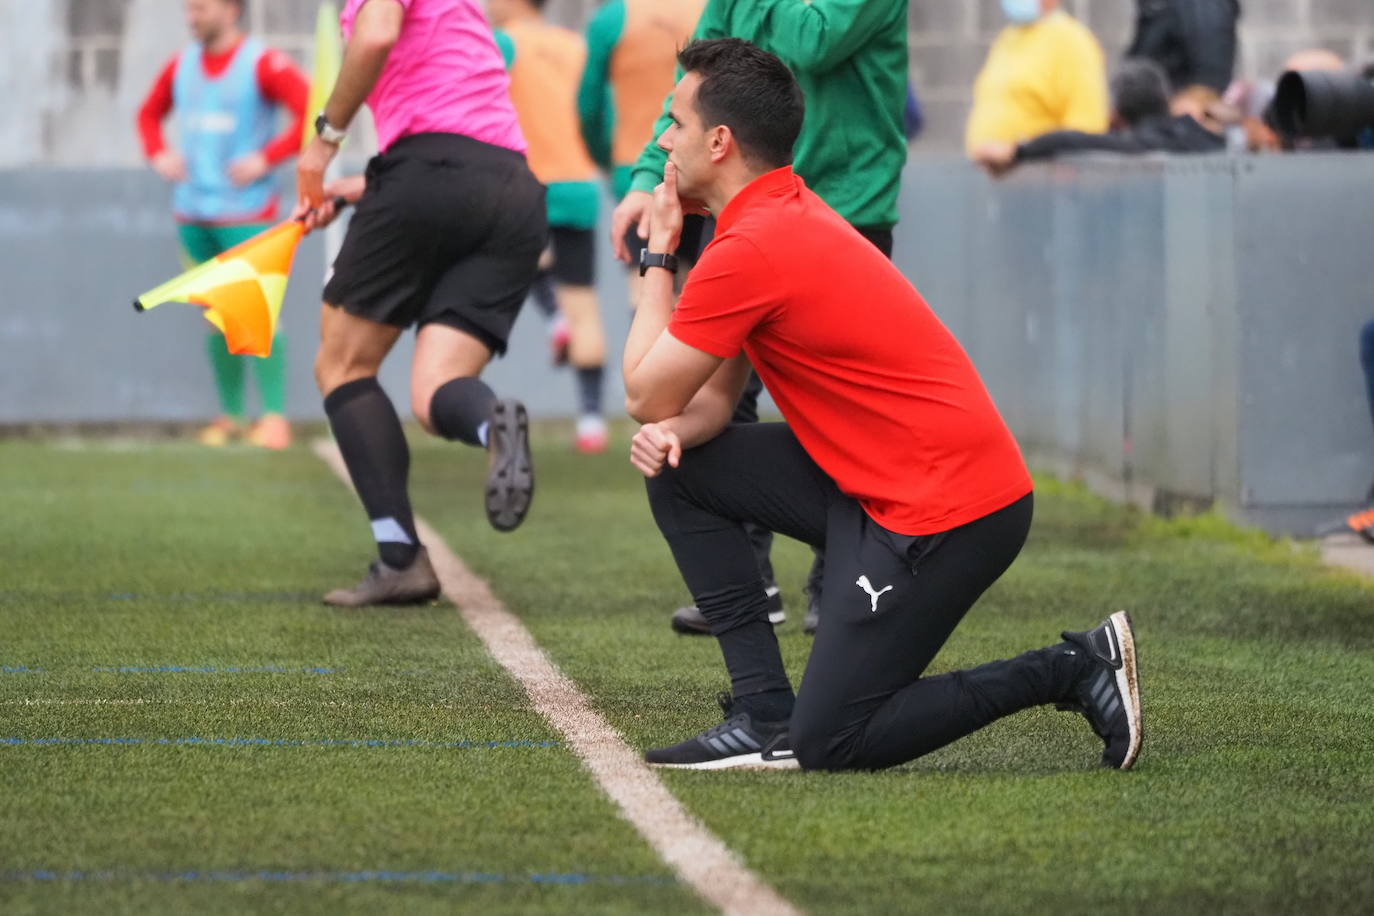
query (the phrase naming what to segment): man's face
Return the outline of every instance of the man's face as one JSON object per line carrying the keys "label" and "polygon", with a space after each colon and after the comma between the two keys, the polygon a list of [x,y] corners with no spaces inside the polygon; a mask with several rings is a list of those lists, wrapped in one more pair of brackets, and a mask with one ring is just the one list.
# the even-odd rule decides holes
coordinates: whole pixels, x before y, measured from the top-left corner
{"label": "man's face", "polygon": [[186,0],[186,19],[191,34],[198,42],[205,43],[212,42],[237,22],[239,11],[236,5],[228,0]]}
{"label": "man's face", "polygon": [[672,122],[658,138],[657,145],[669,153],[668,158],[676,167],[678,192],[680,197],[700,197],[704,187],[710,184],[713,164],[711,146],[713,132],[707,129],[696,106],[696,95],[702,79],[695,71],[685,74],[675,89],[669,112]]}

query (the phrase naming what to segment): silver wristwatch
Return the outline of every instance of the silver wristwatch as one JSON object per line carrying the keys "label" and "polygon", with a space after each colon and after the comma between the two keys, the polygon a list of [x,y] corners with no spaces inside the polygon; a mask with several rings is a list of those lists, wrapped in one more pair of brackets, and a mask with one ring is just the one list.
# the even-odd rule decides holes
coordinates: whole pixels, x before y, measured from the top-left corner
{"label": "silver wristwatch", "polygon": [[327,119],[325,113],[321,111],[315,121],[316,132],[321,140],[334,145],[340,145],[347,135],[346,130],[341,130],[331,125]]}

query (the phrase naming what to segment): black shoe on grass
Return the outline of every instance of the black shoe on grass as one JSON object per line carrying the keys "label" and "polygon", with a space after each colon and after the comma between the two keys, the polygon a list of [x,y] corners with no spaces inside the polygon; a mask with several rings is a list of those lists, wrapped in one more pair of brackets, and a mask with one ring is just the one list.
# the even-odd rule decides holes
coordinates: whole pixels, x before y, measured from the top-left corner
{"label": "black shoe on grass", "polygon": [[[670,619],[670,625],[673,630],[683,635],[711,635],[710,624],[699,609],[693,605],[676,608]],[[779,588],[775,585],[768,585],[766,591],[769,609],[767,620],[776,627],[786,622],[786,617]]]}
{"label": "black shoe on grass", "polygon": [[332,590],[323,597],[324,604],[340,607],[360,607],[378,605],[399,605],[423,603],[436,599],[441,592],[440,583],[424,547],[420,547],[412,564],[404,569],[394,568],[379,560],[371,564],[367,575],[357,586]]}
{"label": "black shoe on grass", "polygon": [[787,722],[770,723],[762,722],[755,723],[747,712],[732,713],[734,705],[729,693],[723,693],[718,698],[727,720],[679,744],[647,751],[644,758],[647,763],[656,767],[707,770],[747,767],[756,768],[794,769],[799,766],[788,742]]}
{"label": "black shoe on grass", "polygon": [[1105,745],[1101,763],[1106,768],[1129,769],[1135,762],[1140,750],[1143,732],[1135,641],[1129,615],[1124,611],[1118,611],[1096,628],[1082,632],[1063,632],[1063,638],[1081,649],[1090,661],[1072,688],[1074,700],[1059,704],[1059,708],[1082,713]]}
{"label": "black shoe on grass", "polygon": [[534,475],[529,444],[528,417],[524,405],[516,399],[501,399],[494,405],[488,433],[489,466],[485,491],[485,507],[490,524],[498,531],[512,531],[521,524],[529,510],[534,488]]}

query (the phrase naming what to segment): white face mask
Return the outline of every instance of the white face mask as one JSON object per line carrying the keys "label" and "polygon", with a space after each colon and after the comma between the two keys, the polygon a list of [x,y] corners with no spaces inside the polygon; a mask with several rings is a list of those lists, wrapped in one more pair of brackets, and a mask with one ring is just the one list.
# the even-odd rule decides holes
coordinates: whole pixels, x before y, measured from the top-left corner
{"label": "white face mask", "polygon": [[1032,23],[1041,17],[1040,0],[1001,0],[1001,5],[1004,13],[1013,24],[1022,25]]}

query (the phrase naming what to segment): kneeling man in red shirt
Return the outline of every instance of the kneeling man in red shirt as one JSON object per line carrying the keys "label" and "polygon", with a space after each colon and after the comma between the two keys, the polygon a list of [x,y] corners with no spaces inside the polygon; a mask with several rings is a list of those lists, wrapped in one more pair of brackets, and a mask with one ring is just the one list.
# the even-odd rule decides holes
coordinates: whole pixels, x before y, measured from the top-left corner
{"label": "kneeling man in red shirt", "polygon": [[[689,589],[719,641],[732,684],[723,722],[679,744],[647,752],[650,764],[707,769],[737,766],[790,766],[830,770],[882,768],[913,760],[1020,709],[1052,703],[1081,712],[1104,742],[1103,765],[1123,769],[1134,764],[1142,738],[1134,637],[1124,611],[1087,631],[1063,634],[1064,643],[970,669],[923,678],[922,674],[970,607],[1016,558],[1032,520],[1032,483],[1021,454],[967,355],[907,280],[875,247],[810,191],[789,165],[803,116],[803,97],[781,60],[738,38],[690,43],[678,57],[684,73],[671,104],[672,124],[657,141],[670,154],[663,183],[655,192],[648,247],[641,252],[643,291],[626,346],[624,368],[628,410],[643,425],[633,443],[631,461],[647,477],[650,506]],[[794,697],[767,614],[766,598],[744,528],[750,521],[827,551],[821,622],[799,694]],[[716,232],[673,308],[673,274],[684,199],[706,208],[717,220]],[[752,364],[788,422],[728,425]]]}

